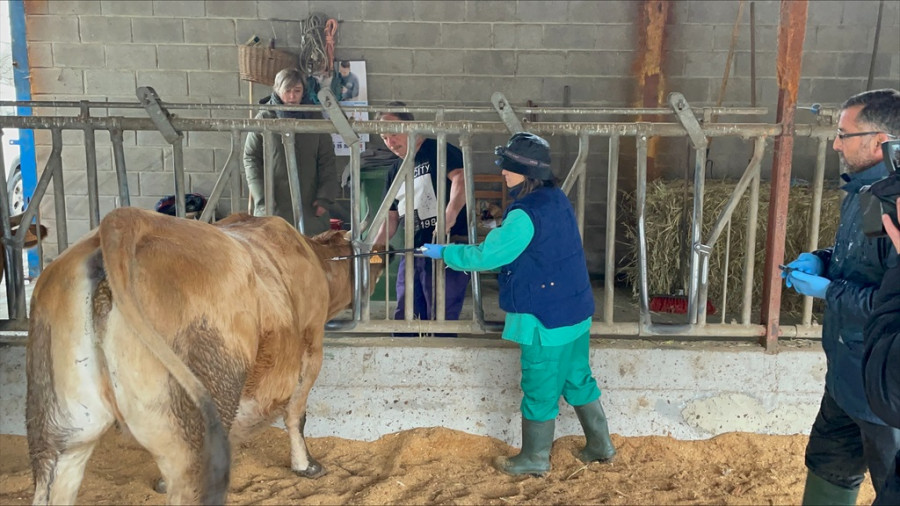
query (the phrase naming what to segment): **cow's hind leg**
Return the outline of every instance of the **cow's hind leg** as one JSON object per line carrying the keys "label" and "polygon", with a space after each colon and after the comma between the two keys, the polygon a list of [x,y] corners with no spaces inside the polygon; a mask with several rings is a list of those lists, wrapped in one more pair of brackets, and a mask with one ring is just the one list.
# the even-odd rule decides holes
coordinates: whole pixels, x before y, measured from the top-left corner
{"label": "cow's hind leg", "polygon": [[326,473],[324,467],[311,456],[305,441],[303,433],[306,419],[308,395],[321,368],[323,358],[322,353],[322,336],[310,341],[320,345],[314,346],[303,356],[301,369],[300,380],[292,395],[287,408],[285,419],[285,424],[288,431],[291,445],[291,468],[297,474],[310,478],[318,478]]}
{"label": "cow's hind leg", "polygon": [[[29,450],[35,486],[34,504],[71,504],[75,502],[87,462],[98,440],[112,424],[115,418],[111,409],[102,396],[104,382],[92,347],[81,347],[79,340],[73,337],[53,344],[67,349],[51,353],[49,325],[39,316],[33,318],[26,364],[28,380],[26,410],[26,421]],[[53,357],[57,358],[62,363],[53,364]],[[76,334],[60,334],[65,338]]]}

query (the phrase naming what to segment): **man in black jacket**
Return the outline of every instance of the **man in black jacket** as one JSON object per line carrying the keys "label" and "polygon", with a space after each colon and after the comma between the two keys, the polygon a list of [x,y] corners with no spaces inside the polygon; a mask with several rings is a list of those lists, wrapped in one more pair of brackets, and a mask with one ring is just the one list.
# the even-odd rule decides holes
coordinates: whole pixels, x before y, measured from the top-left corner
{"label": "man in black jacket", "polygon": [[832,248],[802,254],[787,266],[786,284],[802,294],[824,299],[826,303],[822,333],[822,344],[827,360],[825,387],[819,411],[811,430],[804,460],[808,471],[802,504],[855,504],[859,488],[868,469],[878,497],[900,446],[900,432],[872,411],[866,399],[863,383],[863,329],[873,310],[873,301],[879,292],[885,272],[897,262],[897,254],[887,237],[867,238],[863,232],[860,190],[889,174],[883,158],[881,143],[900,135],[900,91],[889,89],[864,92],[849,98],[842,106],[833,148],[838,152],[842,167],[843,190],[847,193],[841,205],[839,228]]}
{"label": "man in black jacket", "polygon": [[[865,328],[865,352],[863,361],[866,395],[873,412],[879,416],[887,423],[895,427],[900,427],[900,264],[892,267],[885,273],[880,290],[874,302],[875,309]],[[874,505],[900,505],[900,450],[894,458],[893,467],[890,471],[880,493],[876,499]],[[884,227],[897,251],[900,252],[900,231],[887,214],[882,219]],[[900,213],[900,198],[897,198],[897,209]]]}

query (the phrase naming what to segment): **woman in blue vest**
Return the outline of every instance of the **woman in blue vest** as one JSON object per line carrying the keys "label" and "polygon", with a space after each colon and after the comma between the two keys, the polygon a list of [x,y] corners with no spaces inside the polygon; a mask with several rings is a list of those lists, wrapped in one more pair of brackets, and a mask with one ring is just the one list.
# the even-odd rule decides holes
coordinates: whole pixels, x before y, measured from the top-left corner
{"label": "woman in blue vest", "polygon": [[560,394],[574,407],[588,442],[578,456],[583,462],[608,461],[615,455],[598,389],[589,365],[589,331],[594,310],[594,302],[581,239],[573,209],[567,197],[555,184],[550,165],[550,149],[545,139],[529,133],[516,133],[506,145],[496,147],[497,160],[514,200],[507,209],[501,227],[492,230],[480,245],[449,245],[425,244],[425,256],[442,259],[452,269],[469,271],[499,269],[500,307],[507,313],[502,338],[518,343],[521,349],[522,427],[522,451],[514,457],[498,457],[494,464],[499,470],[512,475],[543,475],[550,470],[550,455]]}

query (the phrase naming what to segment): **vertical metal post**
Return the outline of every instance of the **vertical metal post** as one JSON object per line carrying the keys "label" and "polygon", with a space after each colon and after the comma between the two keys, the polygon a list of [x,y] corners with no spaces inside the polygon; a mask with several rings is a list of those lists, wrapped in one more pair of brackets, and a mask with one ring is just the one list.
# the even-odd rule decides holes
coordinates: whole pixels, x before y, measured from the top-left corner
{"label": "vertical metal post", "polygon": [[640,281],[640,328],[650,327],[651,322],[649,310],[648,277],[648,262],[645,224],[647,169],[647,136],[641,132],[636,139],[637,156],[636,171],[636,212],[639,247],[638,253]]}
{"label": "vertical metal post", "polygon": [[603,315],[605,323],[613,323],[614,311],[615,250],[617,191],[618,166],[619,158],[619,135],[612,135],[609,140],[606,223],[606,230],[604,280],[604,304]]}
{"label": "vertical metal post", "polygon": [[183,138],[180,134],[177,139],[172,143],[173,155],[174,180],[175,192],[176,216],[184,218],[186,214],[185,189],[185,177],[183,159]]}
{"label": "vertical metal post", "polygon": [[56,223],[58,246],[60,252],[64,251],[68,246],[67,221],[67,216],[65,204],[65,197],[61,153],[63,144],[62,137],[62,131],[57,128],[52,128],[51,133],[52,145],[50,158],[47,169],[51,170],[54,184],[54,204],[56,219]]}
{"label": "vertical metal post", "polygon": [[[99,197],[97,166],[97,158],[95,136],[94,128],[87,126],[83,129],[86,161],[86,175],[88,190],[89,212],[90,225],[91,229],[96,228],[99,224],[100,219],[99,204]],[[87,121],[90,117],[90,109],[88,106],[88,101],[81,101],[81,117]]]}
{"label": "vertical metal post", "polygon": [[274,203],[273,158],[274,147],[272,137],[268,132],[262,132],[263,146],[263,164],[264,192],[263,196],[264,200],[264,211],[266,216],[272,216],[274,209]]}
{"label": "vertical metal post", "polygon": [[[825,163],[829,139],[825,138],[820,138],[818,146],[815,171],[812,185],[813,191],[810,219],[808,226],[809,234],[806,251],[812,251],[818,249],[819,232],[825,167]],[[802,323],[805,327],[811,325],[812,315],[813,297],[805,296],[803,302]]]}
{"label": "vertical metal post", "polygon": [[582,238],[582,242],[584,242],[584,229],[585,211],[586,189],[586,162],[589,152],[589,143],[590,139],[587,132],[582,132],[579,136],[579,159],[577,181],[576,204],[576,216],[579,232]]}
{"label": "vertical metal post", "polygon": [[295,146],[295,135],[292,133],[283,133],[281,137],[285,154],[286,166],[289,189],[292,201],[291,206],[291,213],[294,220],[292,224],[301,234],[306,235],[303,205]]}
{"label": "vertical metal post", "polygon": [[123,134],[121,128],[115,127],[110,129],[110,134],[113,150],[118,187],[119,201],[119,207],[125,207],[130,206],[130,195],[127,176],[123,144]]}
{"label": "vertical metal post", "polygon": [[238,170],[239,162],[242,153],[240,141],[241,139],[241,132],[238,130],[232,130],[232,139],[231,152],[229,156],[227,164],[233,167],[230,180],[230,212],[234,213],[239,211],[238,203],[240,200],[241,186],[241,177],[242,171]]}
{"label": "vertical metal post", "polygon": [[[404,188],[405,192],[404,247],[409,248],[414,247],[415,235],[415,214],[414,199],[415,195],[414,180],[415,175],[414,164],[416,145],[416,133],[411,130],[408,134],[406,158],[410,160],[411,169],[406,172]],[[405,295],[404,308],[405,319],[408,323],[415,318],[414,309],[414,263],[415,259],[412,252],[405,252],[404,277],[404,291]]]}
{"label": "vertical metal post", "polygon": [[[750,326],[752,299],[754,280],[756,240],[758,225],[759,195],[760,187],[760,173],[758,170],[750,185],[750,190],[748,206],[746,248],[743,271],[743,291],[741,323]],[[758,149],[763,150],[765,145],[766,137],[757,137],[756,142],[763,145]]]}
{"label": "vertical metal post", "polygon": [[[438,243],[445,243],[448,233],[448,228],[453,225],[446,223],[445,211],[447,204],[447,165],[446,161],[447,149],[446,132],[438,132],[437,139],[437,178],[436,189],[438,206],[437,207],[437,217],[436,230]],[[433,267],[434,306],[435,312],[434,319],[441,321],[445,320],[446,301],[444,264],[442,260],[433,260]]]}
{"label": "vertical metal post", "polygon": [[699,248],[701,246],[702,234],[703,208],[705,185],[706,147],[695,149],[694,182],[694,192],[691,237],[691,258],[689,280],[689,295],[688,312],[690,324],[697,324],[700,311],[698,301],[702,258]]}
{"label": "vertical metal post", "polygon": [[775,353],[780,332],[781,279],[778,265],[783,262],[787,220],[788,203],[793,142],[794,118],[796,107],[808,7],[808,0],[781,0],[777,58],[778,103],[776,121],[782,125],[782,132],[775,140],[771,181],[771,187],[766,244],[766,257],[764,271],[761,322],[767,328],[762,343],[768,353]]}
{"label": "vertical metal post", "polygon": [[[471,136],[467,134],[460,135],[460,148],[462,152],[463,166],[466,182],[467,224],[469,242],[474,245],[477,241],[477,229],[474,190],[474,179],[472,163],[472,157]],[[481,287],[481,277],[479,271],[472,271],[472,280],[473,319],[479,323],[482,328],[485,328],[485,323],[483,303]]]}

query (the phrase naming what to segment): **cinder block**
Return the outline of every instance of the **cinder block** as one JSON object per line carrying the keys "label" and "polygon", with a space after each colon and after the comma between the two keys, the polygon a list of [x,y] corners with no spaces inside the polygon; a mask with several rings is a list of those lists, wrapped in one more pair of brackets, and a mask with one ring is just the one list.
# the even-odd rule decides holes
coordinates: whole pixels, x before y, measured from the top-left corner
{"label": "cinder block", "polygon": [[[307,1],[300,1],[296,0],[288,2],[281,0],[257,0],[257,18],[262,19],[294,20],[298,21],[306,19],[310,14]],[[330,17],[330,11],[327,11]]]}
{"label": "cinder block", "polygon": [[213,18],[219,17],[223,18],[255,18],[257,15],[257,9],[256,2],[251,2],[240,0],[220,0],[213,2],[206,2],[206,18]]}
{"label": "cinder block", "polygon": [[110,0],[101,0],[101,13],[106,16],[148,16],[153,14],[153,4],[152,0],[130,0],[126,1]]}
{"label": "cinder block", "polygon": [[411,76],[397,76],[392,79],[392,84],[393,96],[408,102],[424,101],[437,102],[441,101],[441,89],[443,77],[419,76]]}
{"label": "cinder block", "polygon": [[90,218],[89,203],[87,196],[80,196],[70,195],[67,190],[66,200],[65,198],[66,206],[67,220],[78,220],[88,222]]}
{"label": "cinder block", "polygon": [[[186,172],[193,173],[201,172],[208,173],[214,173],[216,168],[214,162],[214,153],[212,148],[194,148],[188,147],[183,149],[183,165]],[[164,151],[164,163],[166,168],[174,167],[173,162],[171,149]]]}
{"label": "cinder block", "polygon": [[236,97],[240,95],[239,80],[237,69],[232,73],[223,72],[188,72],[188,92],[189,96],[197,96],[202,97],[214,95],[217,96],[234,96]]}
{"label": "cinder block", "polygon": [[140,180],[141,190],[140,195],[146,197],[158,197],[174,194],[174,174],[167,172],[146,172],[140,174]]}
{"label": "cinder block", "polygon": [[[543,25],[531,24],[519,24],[515,26],[515,49],[543,49],[543,34],[544,32]],[[494,25],[495,27],[501,25]]]}
{"label": "cinder block", "polygon": [[[448,23],[441,25],[441,44],[444,49],[457,48],[483,48],[490,47],[492,37],[491,24],[481,23],[457,24]],[[468,3],[467,8],[471,7],[474,4]],[[474,5],[480,5],[479,2]]]}
{"label": "cinder block", "polygon": [[491,2],[474,1],[470,2],[466,2],[466,21],[473,23],[496,22],[505,21],[513,21],[515,18],[515,12],[516,6],[515,2]]}
{"label": "cinder block", "polygon": [[[758,51],[755,56],[756,58],[756,74],[758,78],[767,77],[776,77],[776,52],[768,52]],[[734,59],[734,76],[750,76],[751,72],[751,54],[748,52],[736,52]],[[803,55],[802,60],[806,59],[806,55],[811,53],[808,52]],[[801,64],[805,66],[805,61]],[[801,74],[806,75],[805,71]]]}
{"label": "cinder block", "polygon": [[27,45],[29,67],[32,69],[39,68],[53,67],[52,44],[48,43],[29,42]]}
{"label": "cinder block", "polygon": [[[841,20],[841,25],[864,25],[867,27],[874,27],[878,12],[879,5],[879,1],[869,0],[865,1],[841,2],[843,9]],[[885,6],[891,2],[885,2]]]}
{"label": "cinder block", "polygon": [[[608,1],[600,2],[593,0],[585,1],[568,1],[567,21],[575,23],[590,23],[594,24],[605,23],[632,23],[637,19],[640,3],[631,1]],[[554,2],[547,2],[549,6],[555,4]]]}
{"label": "cinder block", "polygon": [[359,22],[351,21],[347,21],[340,25],[337,38],[337,44],[344,47],[367,48],[389,47],[390,24],[386,22],[374,21]]}
{"label": "cinder block", "polygon": [[148,86],[153,87],[159,96],[164,100],[168,101],[170,96],[188,96],[187,80],[187,76],[185,72],[179,71],[137,70],[136,81],[138,86]]}
{"label": "cinder block", "polygon": [[209,68],[208,46],[168,45],[160,45],[158,48],[158,66],[160,69],[201,70],[205,70]]}
{"label": "cinder block", "polygon": [[33,41],[60,42],[80,42],[78,18],[70,16],[44,15],[36,15],[34,16],[26,16],[26,31],[29,44]]}
{"label": "cinder block", "polygon": [[[173,43],[180,43],[184,41],[184,36],[183,23],[181,19],[165,18],[134,18],[132,21],[132,36],[134,42],[146,42],[170,44]],[[216,3],[210,3],[209,5],[218,4]]]}
{"label": "cinder block", "polygon": [[[362,56],[365,60],[367,64],[367,70],[370,78],[372,73],[391,74],[407,74],[412,73],[413,63],[413,51],[406,49],[367,49],[362,52]],[[370,85],[368,89],[372,90],[376,88]]]}
{"label": "cinder block", "polygon": [[810,50],[825,51],[842,51],[871,52],[874,35],[874,29],[867,26],[853,25],[851,26],[817,26],[815,36],[815,43],[811,47],[804,45],[805,48],[809,47]]}
{"label": "cinder block", "polygon": [[414,18],[414,2],[407,0],[394,0],[390,2],[386,2],[378,0],[363,0],[363,19],[370,20],[412,21]]}
{"label": "cinder block", "polygon": [[131,69],[136,70],[156,67],[157,62],[156,45],[140,44],[127,44],[119,45],[111,44],[106,46],[106,68],[118,70],[127,69]]}
{"label": "cinder block", "polygon": [[569,50],[586,49],[618,49],[623,41],[613,41],[613,37],[622,37],[623,33],[616,25],[604,26],[604,31],[599,31],[598,25],[544,25],[543,46],[547,49],[565,49]]}
{"label": "cinder block", "polygon": [[32,4],[39,5],[44,4],[46,8],[44,13],[65,15],[68,14],[82,15],[101,14],[101,2],[98,0],[87,1],[83,0],[77,0],[73,1],[67,0],[53,0],[50,1],[26,2],[26,15],[39,14],[33,8]]}
{"label": "cinder block", "polygon": [[185,42],[189,43],[208,44],[229,44],[242,43],[246,41],[236,41],[235,30],[235,22],[231,19],[184,19]]}
{"label": "cinder block", "polygon": [[179,2],[173,2],[170,0],[153,0],[153,14],[159,16],[159,15],[172,16],[177,18],[200,17],[204,17],[206,14],[205,1],[196,0]]}
{"label": "cinder block", "polygon": [[867,77],[855,77],[846,79],[813,79],[809,80],[809,91],[812,101],[822,103],[841,103],[852,95],[865,91]]}
{"label": "cinder block", "polygon": [[713,52],[687,52],[686,56],[684,74],[687,77],[708,77],[713,78],[717,77],[721,78],[724,73],[727,60],[727,51],[717,51]]}
{"label": "cinder block", "polygon": [[92,67],[96,66],[98,62],[104,61],[104,45],[100,44],[83,44],[61,43],[53,43],[53,62],[56,67]]}
{"label": "cinder block", "polygon": [[209,68],[213,71],[229,71],[238,67],[238,51],[236,46],[209,46]]}
{"label": "cinder block", "polygon": [[79,21],[80,27],[81,42],[102,42],[117,43],[130,42],[132,39],[131,28],[131,19],[124,17],[102,16],[80,16]]}
{"label": "cinder block", "polygon": [[[688,8],[691,22],[699,23],[720,24],[733,24],[738,14],[739,6],[739,2],[710,2],[694,0],[690,0]],[[749,6],[745,6],[744,11],[742,14],[742,19],[748,19],[749,13]]]}
{"label": "cinder block", "polygon": [[[524,22],[545,23],[552,23],[565,22],[567,19],[567,5],[563,5],[556,2],[552,2],[529,0],[522,0],[516,3],[516,7],[515,20]],[[612,4],[615,2],[608,2]]]}
{"label": "cinder block", "polygon": [[413,51],[413,73],[418,75],[429,74],[449,74],[454,75],[464,73],[465,52],[448,50],[434,49],[436,50],[417,50]]}
{"label": "cinder block", "polygon": [[[340,2],[336,2],[332,0],[309,0],[309,8],[308,12],[312,13],[317,12],[328,12],[331,17],[340,21],[360,21],[368,19],[363,16],[363,3],[358,1]],[[344,28],[342,24],[339,29],[339,33]]]}
{"label": "cinder block", "polygon": [[[516,49],[516,25],[502,23],[492,24],[492,42],[491,47],[498,49]],[[538,41],[541,41],[541,36],[538,36]]]}
{"label": "cinder block", "polygon": [[228,149],[231,145],[231,134],[228,132],[189,132],[187,135],[188,141],[187,145],[193,148],[213,148]]}
{"label": "cinder block", "polygon": [[595,105],[620,107],[629,104],[633,98],[633,79],[625,78],[602,78],[546,77],[544,81],[543,92],[541,100],[547,103],[561,103],[563,95],[563,87],[567,85],[570,87],[570,95],[572,103],[590,103]]}
{"label": "cinder block", "polygon": [[213,173],[192,173],[188,175],[189,177],[189,182],[188,187],[190,191],[200,193],[205,196],[210,196],[217,180],[219,174]]}
{"label": "cinder block", "polygon": [[[630,51],[566,51],[566,60],[565,74],[573,76],[626,76],[631,75],[631,68],[635,54]],[[667,56],[671,61],[673,56],[681,54],[669,52]],[[683,69],[679,68],[679,73]]]}
{"label": "cinder block", "polygon": [[454,0],[414,0],[414,6],[415,20],[420,21],[455,22],[460,22],[465,20],[465,14],[466,8],[464,3]]}
{"label": "cinder block", "polygon": [[[512,54],[507,54],[501,57],[501,61],[507,58],[516,60],[514,71],[515,75],[520,76],[564,75],[566,66],[566,52],[560,51],[523,52]],[[496,73],[505,74],[509,73],[505,67],[498,67],[495,72],[485,72],[493,74]]]}
{"label": "cinder block", "polygon": [[[829,74],[820,74],[803,72],[801,75],[808,77],[818,76],[827,77],[834,77],[867,76],[871,62],[871,53],[812,53],[803,55],[803,68],[806,69],[806,62],[808,57],[814,58],[831,57],[833,73]],[[889,64],[889,55],[876,55],[875,69],[882,69]]]}
{"label": "cinder block", "polygon": [[668,91],[673,92],[677,91],[683,94],[688,102],[693,106],[697,105],[710,103],[710,80],[707,78],[702,78],[675,76],[672,76],[667,79]]}
{"label": "cinder block", "polygon": [[[516,61],[516,53],[512,51],[495,50],[485,51],[471,50],[466,52],[466,62],[465,66],[467,74],[472,75],[511,75],[516,73],[517,62]],[[563,59],[564,57],[561,53],[559,58]]]}
{"label": "cinder block", "polygon": [[[537,102],[541,102],[543,86],[543,77],[510,76],[506,77],[495,77],[492,86],[488,89],[479,90],[479,94],[476,98],[484,103],[488,103],[490,99],[490,95],[495,91],[499,91],[503,93],[510,102],[516,104],[524,104],[529,100]],[[544,103],[541,105],[556,105],[561,104],[561,96],[558,104]]]}
{"label": "cinder block", "polygon": [[[494,81],[492,77],[488,76],[479,77],[463,76],[447,76],[441,80],[442,92],[444,101],[452,103],[473,104],[477,103],[480,104],[488,103],[493,92]],[[403,95],[395,95],[399,97]]]}
{"label": "cinder block", "polygon": [[160,172],[166,168],[162,165],[163,155],[163,148],[157,147],[147,147],[137,146],[135,147],[130,147],[124,150],[126,171],[130,174],[138,174],[146,172]]}
{"label": "cinder block", "polygon": [[49,93],[65,95],[82,95],[85,91],[83,80],[83,71],[78,69],[52,68],[33,68],[31,71],[31,88],[33,94],[45,93]]}
{"label": "cinder block", "polygon": [[135,145],[143,147],[169,147],[170,145],[165,139],[159,131],[136,131]]}
{"label": "cinder block", "polygon": [[713,50],[713,38],[711,35],[712,26],[685,22],[672,25],[667,25],[666,29],[668,33],[668,46],[670,50],[696,51],[708,51]]}
{"label": "cinder block", "polygon": [[120,71],[101,69],[102,70],[87,69],[85,72],[85,92],[93,94],[113,94],[124,95],[129,93],[133,93],[136,88],[135,83],[135,74],[130,71]]}
{"label": "cinder block", "polygon": [[390,23],[390,31],[389,42],[392,47],[398,47],[429,48],[439,46],[441,35],[440,25],[433,23],[426,23],[405,22],[401,23]]}

